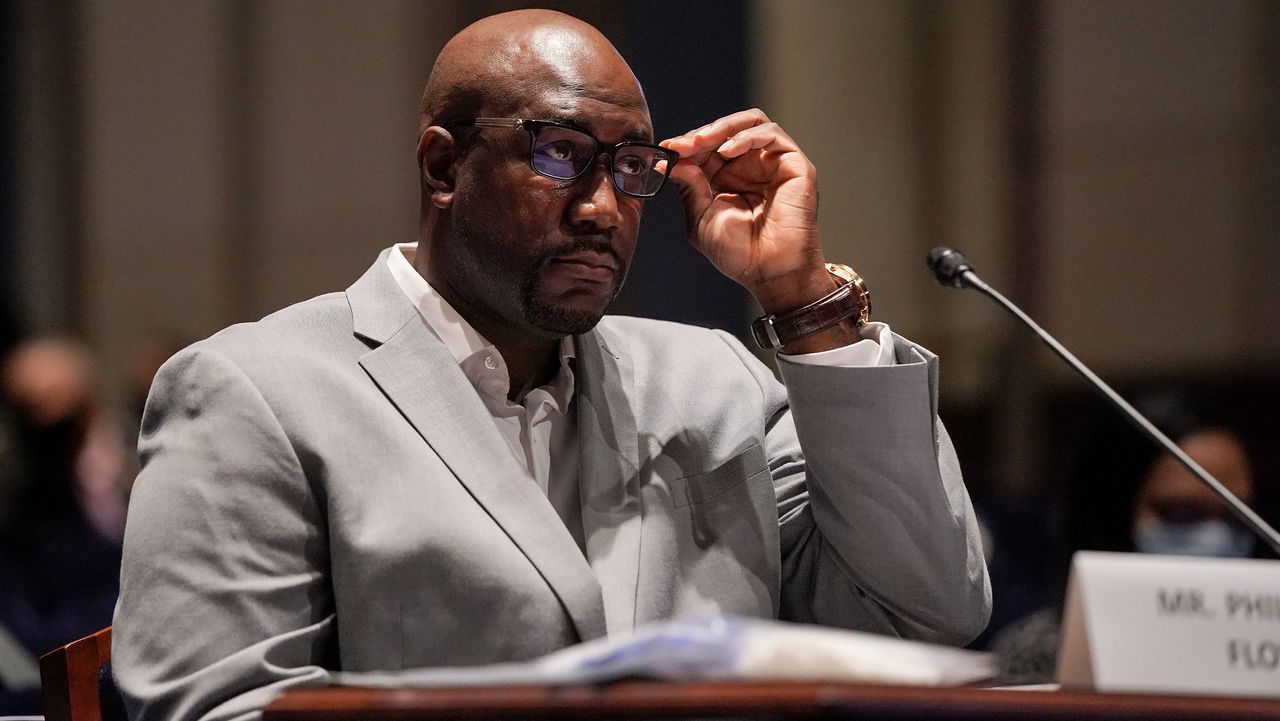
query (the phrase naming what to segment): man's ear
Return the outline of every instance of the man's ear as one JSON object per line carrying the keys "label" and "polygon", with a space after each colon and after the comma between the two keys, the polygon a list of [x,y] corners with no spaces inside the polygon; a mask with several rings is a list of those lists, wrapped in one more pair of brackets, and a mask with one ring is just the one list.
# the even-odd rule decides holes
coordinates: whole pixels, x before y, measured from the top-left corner
{"label": "man's ear", "polygon": [[459,148],[457,140],[449,131],[442,127],[433,125],[427,128],[421,135],[417,149],[417,158],[424,190],[432,204],[438,208],[447,209],[452,205],[455,181],[455,164],[459,156]]}

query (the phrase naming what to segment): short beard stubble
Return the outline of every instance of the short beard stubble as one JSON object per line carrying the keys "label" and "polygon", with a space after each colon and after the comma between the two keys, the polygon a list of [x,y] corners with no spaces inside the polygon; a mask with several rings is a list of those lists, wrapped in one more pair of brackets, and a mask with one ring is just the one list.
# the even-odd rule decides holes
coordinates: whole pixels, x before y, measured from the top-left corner
{"label": "short beard stubble", "polygon": [[[561,335],[574,335],[588,332],[596,326],[618,295],[626,278],[628,267],[606,241],[588,238],[573,241],[548,250],[527,271],[521,287],[519,301],[521,314],[528,323],[542,330]],[[571,309],[561,305],[547,302],[539,293],[538,272],[555,257],[582,250],[590,250],[610,255],[617,265],[614,286],[599,313]]]}

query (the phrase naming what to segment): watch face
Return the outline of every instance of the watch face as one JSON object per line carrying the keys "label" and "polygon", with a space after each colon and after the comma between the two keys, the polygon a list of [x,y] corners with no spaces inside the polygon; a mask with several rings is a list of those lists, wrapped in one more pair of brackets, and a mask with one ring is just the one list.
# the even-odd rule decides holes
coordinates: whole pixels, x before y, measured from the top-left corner
{"label": "watch face", "polygon": [[859,277],[855,270],[848,265],[833,263],[826,263],[825,266],[829,273],[845,283],[855,282]]}

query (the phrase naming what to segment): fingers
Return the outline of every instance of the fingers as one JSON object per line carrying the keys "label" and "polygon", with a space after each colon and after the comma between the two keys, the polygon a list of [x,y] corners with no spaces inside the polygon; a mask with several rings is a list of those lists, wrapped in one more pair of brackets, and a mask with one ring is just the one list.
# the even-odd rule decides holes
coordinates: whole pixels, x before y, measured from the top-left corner
{"label": "fingers", "polygon": [[752,149],[762,149],[780,152],[799,151],[798,145],[781,128],[757,108],[731,114],[677,137],[665,140],[660,144],[674,150],[694,165],[702,165],[720,158],[734,158]]}
{"label": "fingers", "polygon": [[792,138],[760,110],[752,109],[728,115],[677,137],[664,140],[659,144],[680,154],[680,160],[672,169],[670,177],[679,190],[691,229],[698,225],[699,221],[720,195],[727,194],[744,197],[768,197],[793,180],[808,178],[806,188],[813,184],[816,171]]}
{"label": "fingers", "polygon": [[799,148],[791,138],[775,123],[771,122],[745,129],[733,135],[727,139],[716,149],[716,153],[721,156],[730,159],[738,157],[751,150],[758,149],[774,152],[798,152]]}
{"label": "fingers", "polygon": [[770,122],[767,116],[760,109],[750,109],[725,116],[677,137],[666,140],[661,144],[690,157],[709,152],[715,149],[731,136],[744,129]]}

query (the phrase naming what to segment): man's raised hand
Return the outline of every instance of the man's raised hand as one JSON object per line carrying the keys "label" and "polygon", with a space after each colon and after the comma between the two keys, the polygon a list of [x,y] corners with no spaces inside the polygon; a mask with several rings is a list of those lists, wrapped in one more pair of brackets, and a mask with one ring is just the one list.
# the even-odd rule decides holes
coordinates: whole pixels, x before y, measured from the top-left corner
{"label": "man's raised hand", "polygon": [[830,292],[836,285],[825,270],[817,223],[818,192],[815,168],[790,136],[758,109],[737,112],[660,144],[682,155],[671,174],[685,204],[688,239],[724,274],[747,288],[767,312],[782,313],[811,302]]}

